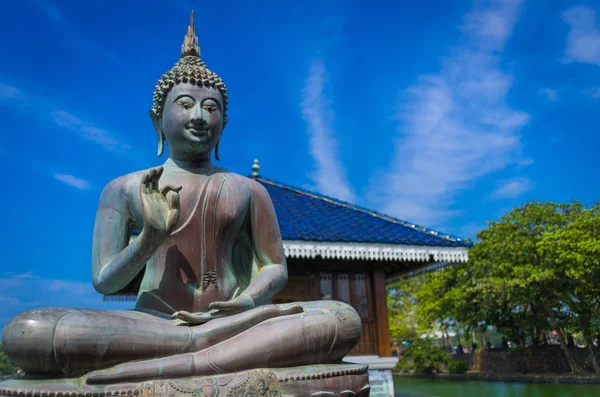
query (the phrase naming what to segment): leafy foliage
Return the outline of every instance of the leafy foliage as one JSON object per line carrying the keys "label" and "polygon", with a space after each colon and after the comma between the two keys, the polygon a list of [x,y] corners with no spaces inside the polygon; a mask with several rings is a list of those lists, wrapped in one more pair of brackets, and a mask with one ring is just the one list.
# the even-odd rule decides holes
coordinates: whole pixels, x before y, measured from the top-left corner
{"label": "leafy foliage", "polygon": [[399,373],[405,374],[411,372],[413,368],[413,366],[412,362],[405,357],[401,357],[397,363],[394,369],[394,372]]}
{"label": "leafy foliage", "polygon": [[415,373],[428,373],[441,372],[441,366],[447,364],[450,359],[450,354],[434,344],[431,339],[427,338],[417,340],[408,347],[405,352],[405,356],[411,361]]}
{"label": "leafy foliage", "polygon": [[401,341],[408,340],[412,340],[416,338],[418,334],[414,294],[417,287],[415,283],[405,279],[401,279],[394,284],[392,291],[394,292],[388,294],[388,301],[387,299],[389,318],[389,328],[391,339]]}
{"label": "leafy foliage", "polygon": [[573,371],[579,371],[567,348],[569,335],[578,334],[586,341],[596,373],[600,373],[600,369],[593,354],[593,342],[600,333],[600,202],[588,208],[577,201],[565,204],[530,202],[509,212],[496,222],[491,222],[477,236],[479,241],[471,248],[468,264],[454,264],[439,271],[395,282],[389,289],[390,322],[393,338],[407,340],[422,334],[442,336],[442,343],[451,345],[449,334],[456,334],[457,342],[467,346],[476,341],[481,347],[489,340],[486,334],[492,329],[517,345],[540,344],[552,332],[556,333]]}
{"label": "leafy foliage", "polygon": [[18,373],[19,368],[12,364],[9,360],[1,345],[0,346],[0,376],[12,375]]}
{"label": "leafy foliage", "polygon": [[448,366],[448,372],[451,374],[463,374],[467,372],[468,366],[466,362],[467,361],[461,360],[453,359],[449,361]]}

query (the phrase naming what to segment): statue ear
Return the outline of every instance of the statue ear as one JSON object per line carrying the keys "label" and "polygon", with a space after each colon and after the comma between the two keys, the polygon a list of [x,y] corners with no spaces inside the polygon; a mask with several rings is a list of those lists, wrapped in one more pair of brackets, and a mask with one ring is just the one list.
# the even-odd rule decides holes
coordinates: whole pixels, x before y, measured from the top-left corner
{"label": "statue ear", "polygon": [[[219,155],[219,150],[218,152],[219,147],[220,139],[218,143],[217,141],[217,144],[215,148],[215,158],[216,160],[220,160]],[[223,123],[222,131],[223,131],[227,123],[227,119],[225,119]]]}
{"label": "statue ear", "polygon": [[163,154],[164,148],[164,136],[161,129],[160,124],[160,119],[153,110],[150,110],[150,116],[152,120],[156,133],[158,141],[158,145],[157,156],[160,156],[159,157]]}
{"label": "statue ear", "polygon": [[220,160],[219,156],[219,152],[218,152],[220,140],[219,141],[216,145],[215,150],[215,158],[216,160]]}

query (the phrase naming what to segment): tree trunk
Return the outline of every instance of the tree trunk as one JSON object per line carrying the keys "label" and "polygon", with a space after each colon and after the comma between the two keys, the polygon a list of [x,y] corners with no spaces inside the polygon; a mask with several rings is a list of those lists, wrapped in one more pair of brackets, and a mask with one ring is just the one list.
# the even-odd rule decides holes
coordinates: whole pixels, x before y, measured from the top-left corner
{"label": "tree trunk", "polygon": [[594,346],[591,337],[587,331],[583,331],[583,336],[585,340],[587,348],[591,358],[593,367],[595,374],[600,374],[600,366],[598,363],[594,349]]}
{"label": "tree trunk", "polygon": [[533,331],[531,336],[532,342],[533,345],[536,346],[540,345],[541,339],[541,335],[542,333],[539,328],[535,327]]}
{"label": "tree trunk", "polygon": [[567,343],[568,347],[573,348],[575,347],[575,344],[574,339],[571,333],[568,332],[566,333],[567,337]]}
{"label": "tree trunk", "polygon": [[[574,359],[568,346],[567,341],[564,334],[562,329],[560,327],[556,327],[556,331],[558,335],[559,339],[560,345],[564,353],[568,363],[573,373],[579,373],[580,371]],[[555,325],[556,323],[554,320],[553,322]]]}

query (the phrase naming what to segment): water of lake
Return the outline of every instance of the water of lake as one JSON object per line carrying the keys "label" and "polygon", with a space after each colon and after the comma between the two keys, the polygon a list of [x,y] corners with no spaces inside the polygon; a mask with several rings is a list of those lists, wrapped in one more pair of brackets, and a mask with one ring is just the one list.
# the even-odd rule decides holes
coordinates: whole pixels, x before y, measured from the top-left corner
{"label": "water of lake", "polygon": [[543,384],[535,383],[490,382],[474,381],[447,381],[394,377],[395,397],[403,397],[408,396],[413,397],[596,397],[600,396],[600,385]]}

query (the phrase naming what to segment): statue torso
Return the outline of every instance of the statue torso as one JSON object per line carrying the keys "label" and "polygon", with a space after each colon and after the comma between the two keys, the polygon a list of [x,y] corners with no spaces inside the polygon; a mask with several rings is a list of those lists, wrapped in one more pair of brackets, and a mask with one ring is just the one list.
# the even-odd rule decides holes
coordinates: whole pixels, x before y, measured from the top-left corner
{"label": "statue torso", "polygon": [[[165,170],[158,187],[170,184],[183,187],[180,193],[180,218],[172,233],[147,263],[135,308],[155,310],[167,313],[180,310],[195,312],[208,311],[210,302],[229,300],[245,287],[251,276],[253,254],[248,223],[251,194],[247,179],[233,173],[221,172],[207,176],[183,172],[171,172]],[[132,214],[137,222],[142,219],[141,204],[135,190],[132,194]]]}

